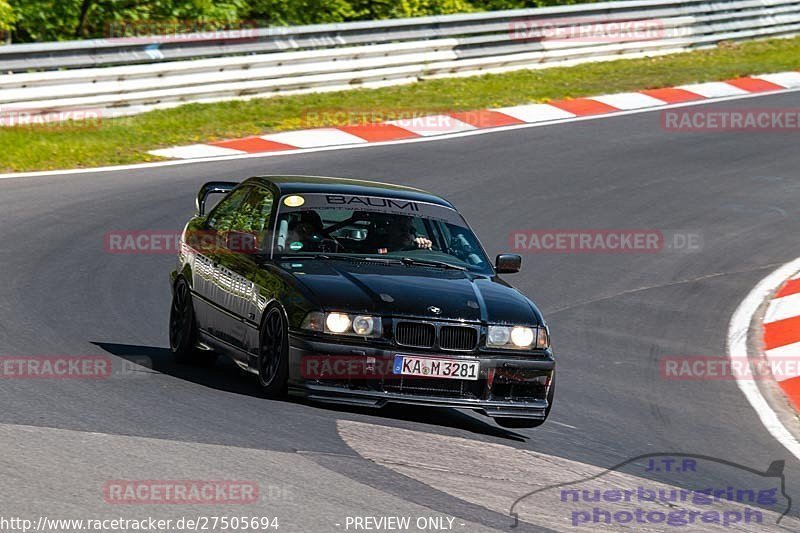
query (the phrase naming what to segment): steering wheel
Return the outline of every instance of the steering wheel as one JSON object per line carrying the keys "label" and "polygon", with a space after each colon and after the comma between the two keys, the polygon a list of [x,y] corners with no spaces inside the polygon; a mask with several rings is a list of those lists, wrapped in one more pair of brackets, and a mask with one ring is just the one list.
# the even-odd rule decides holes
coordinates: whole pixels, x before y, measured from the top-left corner
{"label": "steering wheel", "polygon": [[335,238],[329,235],[327,236],[323,236],[319,242],[320,251],[324,253],[339,253],[343,249],[343,245]]}

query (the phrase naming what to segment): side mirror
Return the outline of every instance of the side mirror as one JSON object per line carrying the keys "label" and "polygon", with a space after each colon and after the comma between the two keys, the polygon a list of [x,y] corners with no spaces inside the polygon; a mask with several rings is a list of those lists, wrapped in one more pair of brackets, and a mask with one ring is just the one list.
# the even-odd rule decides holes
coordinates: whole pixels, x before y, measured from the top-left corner
{"label": "side mirror", "polygon": [[228,231],[225,235],[225,246],[232,252],[244,254],[253,254],[258,252],[258,238],[256,234],[247,232],[235,231]]}
{"label": "side mirror", "polygon": [[205,204],[207,199],[210,194],[219,193],[226,194],[231,192],[238,184],[237,182],[224,182],[219,181],[215,182],[207,182],[199,190],[196,201],[196,208],[199,216],[205,216]]}
{"label": "side mirror", "polygon": [[499,254],[496,258],[496,270],[498,274],[515,273],[520,272],[522,259],[520,255],[510,254]]}

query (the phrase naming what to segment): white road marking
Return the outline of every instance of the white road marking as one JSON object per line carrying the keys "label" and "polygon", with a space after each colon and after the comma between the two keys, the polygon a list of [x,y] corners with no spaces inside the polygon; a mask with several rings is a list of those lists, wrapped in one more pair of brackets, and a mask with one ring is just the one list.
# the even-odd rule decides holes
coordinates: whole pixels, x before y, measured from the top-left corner
{"label": "white road marking", "polygon": [[796,88],[778,91],[747,94],[661,106],[657,108],[645,108],[595,115],[575,117],[554,121],[515,125],[466,131],[430,137],[422,137],[381,142],[268,152],[193,159],[183,159],[168,161],[76,169],[37,171],[0,174],[0,179],[9,179],[57,176],[62,177],[77,174],[87,174],[157,168],[163,167],[258,158],[287,156],[324,151],[357,149],[453,139],[478,135],[491,134],[520,129],[543,127],[592,120],[604,119],[676,108],[691,107],[743,99],[755,98],[800,92],[800,85]]}
{"label": "white road marking", "polygon": [[[732,316],[728,331],[727,348],[728,356],[732,361],[748,356],[748,336],[751,323],[755,314],[764,301],[788,278],[800,271],[800,257],[782,266],[770,274],[754,287],[741,303]],[[781,422],[777,414],[771,408],[759,389],[755,381],[744,376],[737,376],[736,381],[738,386],[757,413],[762,423],[773,437],[798,459],[800,459],[800,443]]]}
{"label": "white road marking", "polygon": [[577,427],[567,424],[560,422],[558,422],[553,420],[549,420],[548,423],[557,425],[573,429],[577,429]]}

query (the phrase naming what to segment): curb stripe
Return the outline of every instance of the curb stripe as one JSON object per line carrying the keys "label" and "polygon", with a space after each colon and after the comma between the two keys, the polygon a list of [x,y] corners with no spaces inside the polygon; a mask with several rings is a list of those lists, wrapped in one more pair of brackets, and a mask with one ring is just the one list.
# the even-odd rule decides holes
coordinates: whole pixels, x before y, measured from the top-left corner
{"label": "curb stripe", "polygon": [[[732,365],[736,360],[748,356],[751,326],[760,308],[785,281],[796,273],[800,272],[800,257],[782,265],[771,272],[753,287],[737,307],[731,318],[728,329],[726,347],[727,356]],[[734,375],[736,384],[742,393],[753,408],[762,424],[772,437],[789,451],[795,458],[800,459],[800,441],[788,430],[775,410],[771,407],[755,380],[748,376]]]}
{"label": "curb stripe", "polygon": [[766,74],[752,77],[761,79],[781,86],[785,88],[795,88],[800,87],[800,72],[785,72],[781,73]]}
{"label": "curb stripe", "polygon": [[577,115],[574,114],[549,104],[531,104],[522,106],[499,108],[494,110],[515,118],[525,123],[532,123],[573,118]]}
{"label": "curb stripe", "polygon": [[673,106],[699,101],[717,99],[721,100],[775,91],[800,89],[800,72],[793,71],[737,78],[723,82],[712,82],[580,98],[558,100],[545,104],[532,104],[499,108],[428,115],[385,122],[288,131],[252,137],[154,150],[150,154],[169,158],[186,159],[313,149],[342,147],[357,144],[412,140],[423,137],[443,136],[486,129],[512,127],[521,125],[563,121]]}
{"label": "curb stripe", "polygon": [[194,144],[192,145],[155,150],[148,152],[151,154],[167,158],[186,159],[191,159],[207,157],[214,157],[246,154],[243,151],[206,144]]}
{"label": "curb stripe", "polygon": [[481,111],[474,111],[450,113],[450,116],[460,121],[478,128],[487,128],[521,124],[526,122],[507,114],[501,112],[490,110],[483,110]]}
{"label": "curb stripe", "polygon": [[473,130],[477,128],[469,124],[456,119],[449,115],[445,114],[438,114],[388,121],[387,124],[393,124],[423,137]]}
{"label": "curb stripe", "polygon": [[554,101],[549,104],[579,116],[583,116],[610,113],[621,110],[607,104],[587,98],[576,98],[574,99]]}
{"label": "curb stripe", "polygon": [[782,86],[776,84],[762,79],[748,77],[744,77],[726,81],[729,84],[748,92],[763,92],[779,90],[783,88]]}
{"label": "curb stripe", "polygon": [[800,315],[800,294],[793,294],[785,297],[773,299],[770,303],[765,314],[764,323],[776,322],[788,318]]}
{"label": "curb stripe", "polygon": [[[781,346],[776,348],[765,350],[765,355],[769,361],[788,360],[794,364],[797,362],[800,357],[800,342],[794,342],[794,343]],[[793,374],[784,376],[773,373],[776,380],[780,381],[797,377]]]}
{"label": "curb stripe", "polygon": [[649,95],[633,92],[635,93],[624,93],[605,95],[594,97],[592,99],[618,109],[627,110],[638,109],[650,107],[664,106],[668,102],[653,97]]}
{"label": "curb stripe", "polygon": [[791,402],[795,409],[800,410],[800,377],[795,377],[778,383],[779,385]]}
{"label": "curb stripe", "polygon": [[762,322],[764,354],[772,369],[773,376],[794,408],[800,411],[800,363],[800,272],[797,272],[779,287],[769,304]]}
{"label": "curb stripe", "polygon": [[749,92],[724,82],[708,82],[706,83],[694,84],[679,86],[678,88],[686,90],[700,95],[706,98],[713,98],[743,94],[747,94]]}
{"label": "curb stripe", "polygon": [[795,277],[789,281],[776,293],[775,297],[778,298],[795,294],[800,293],[800,278]]}
{"label": "curb stripe", "polygon": [[368,142],[381,142],[419,137],[417,134],[392,124],[384,123],[378,123],[376,124],[363,124],[347,126],[340,126],[339,129],[353,135],[361,138]]}
{"label": "curb stripe", "polygon": [[764,324],[764,345],[767,350],[771,350],[794,343],[800,342],[800,315],[794,317],[766,324]]}
{"label": "curb stripe", "polygon": [[359,143],[367,143],[364,139],[340,130],[336,128],[319,128],[310,130],[287,131],[263,136],[262,138],[269,141],[273,141],[299,148],[309,148],[333,145],[339,145]]}
{"label": "curb stripe", "polygon": [[705,99],[701,95],[683,89],[673,88],[663,88],[659,89],[651,89],[642,91],[642,93],[670,104],[686,102]]}
{"label": "curb stripe", "polygon": [[240,139],[216,142],[210,143],[211,146],[223,147],[241,151],[247,153],[253,153],[266,152],[280,150],[295,149],[295,147],[285,144],[267,140],[257,136]]}

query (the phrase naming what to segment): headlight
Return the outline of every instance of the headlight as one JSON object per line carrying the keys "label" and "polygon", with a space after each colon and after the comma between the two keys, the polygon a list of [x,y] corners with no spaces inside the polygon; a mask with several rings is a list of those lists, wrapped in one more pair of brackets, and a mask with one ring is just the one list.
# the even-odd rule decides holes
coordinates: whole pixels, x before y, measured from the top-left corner
{"label": "headlight", "polygon": [[316,312],[312,312],[307,314],[300,328],[311,331],[321,332],[338,335],[345,335],[365,337],[380,337],[382,331],[380,318],[366,315],[350,315],[345,313],[335,312],[328,313]]}
{"label": "headlight", "polygon": [[510,334],[510,328],[506,327],[498,326],[490,326],[488,332],[488,344],[495,346],[503,346],[508,343]]}
{"label": "headlight", "polygon": [[339,334],[344,333],[351,327],[351,321],[348,315],[339,313],[331,313],[327,315],[325,322],[327,330],[332,333]]}
{"label": "headlight", "polygon": [[369,316],[363,316],[359,315],[354,318],[352,324],[353,330],[356,334],[366,336],[370,335],[373,331],[374,327],[374,321],[373,317]]}
{"label": "headlight", "polygon": [[528,327],[523,327],[517,326],[512,329],[510,335],[512,343],[519,348],[527,348],[531,346],[535,340],[536,336],[533,329]]}
{"label": "headlight", "polygon": [[546,328],[542,327],[510,326],[489,326],[487,334],[486,346],[492,348],[517,349],[523,350],[536,348],[539,349],[545,349],[549,347],[549,339]]}

